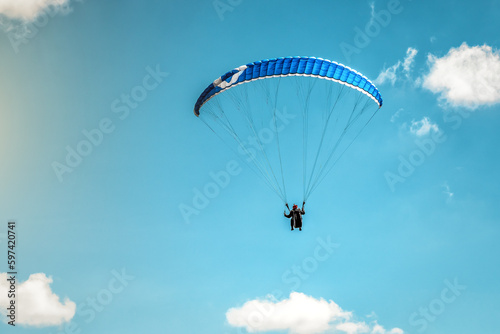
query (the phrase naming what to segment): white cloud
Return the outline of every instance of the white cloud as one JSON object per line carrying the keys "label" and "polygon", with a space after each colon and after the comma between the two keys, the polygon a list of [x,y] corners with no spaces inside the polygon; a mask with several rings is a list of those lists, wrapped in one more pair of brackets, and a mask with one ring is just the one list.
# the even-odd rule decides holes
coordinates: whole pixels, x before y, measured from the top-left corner
{"label": "white cloud", "polygon": [[70,0],[0,0],[0,15],[2,15],[9,19],[20,20],[27,22],[33,21],[39,16],[43,13],[50,10],[57,11],[66,6],[67,6]]}
{"label": "white cloud", "polygon": [[403,330],[402,330],[398,328],[394,328],[388,331],[378,324],[375,324],[370,334],[402,334],[404,333]]}
{"label": "white cloud", "polygon": [[488,45],[470,47],[464,42],[459,48],[451,48],[447,54],[440,58],[431,54],[428,57],[430,68],[429,74],[423,78],[423,87],[435,93],[440,95],[440,99],[448,105],[466,107],[470,109],[474,109],[482,105],[492,105],[500,102],[500,54],[498,50],[494,50]]}
{"label": "white cloud", "polygon": [[396,328],[388,332],[376,323],[369,325],[364,322],[354,322],[352,312],[345,311],[332,300],[328,301],[321,298],[319,299],[296,292],[292,292],[288,299],[277,301],[272,295],[264,299],[257,299],[246,302],[243,306],[229,309],[226,313],[226,318],[229,324],[235,327],[245,327],[248,332],[286,331],[291,334],[307,334],[336,333],[359,334],[369,332],[372,326],[374,330],[378,326],[383,330],[382,334],[398,334],[403,333],[400,329]]}
{"label": "white cloud", "polygon": [[0,28],[8,33],[11,42],[17,53],[18,43],[26,43],[27,38],[32,38],[42,26],[46,25],[49,19],[59,14],[64,15],[71,12],[70,1],[82,1],[80,0],[0,0]]}
{"label": "white cloud", "polygon": [[348,334],[352,334],[365,333],[369,332],[369,326],[363,322],[359,323],[351,322],[346,322],[338,325],[335,328],[340,331]]}
{"label": "white cloud", "polygon": [[373,24],[375,19],[375,2],[372,2],[369,4],[370,8],[370,16],[369,25]]}
{"label": "white cloud", "polygon": [[414,59],[418,52],[419,51],[415,49],[410,47],[407,50],[406,56],[403,63],[403,70],[408,78],[411,70],[411,68],[414,62]]}
{"label": "white cloud", "polygon": [[418,53],[416,49],[409,47],[406,52],[406,55],[403,61],[399,60],[395,64],[390,67],[383,70],[381,72],[374,82],[378,85],[383,84],[389,81],[393,86],[403,73],[409,80],[415,57]]}
{"label": "white cloud", "polygon": [[432,122],[428,117],[424,117],[421,121],[416,121],[412,120],[410,128],[410,132],[414,134],[419,137],[427,135],[432,131],[437,132],[439,132],[439,128],[437,124]]}
{"label": "white cloud", "polygon": [[[17,301],[18,311],[16,315],[16,323],[22,325],[42,327],[49,326],[58,326],[65,322],[69,322],[75,314],[76,308],[76,304],[66,298],[62,304],[58,296],[51,291],[50,284],[54,281],[43,273],[31,274],[27,281],[21,283],[17,281],[17,293],[16,297]],[[9,319],[5,316],[9,301],[7,294],[10,285],[6,278],[10,277],[5,273],[0,273],[0,313],[5,322]]]}
{"label": "white cloud", "polygon": [[398,117],[400,117],[400,113],[405,110],[403,108],[399,108],[391,117],[390,122],[393,123],[395,122]]}
{"label": "white cloud", "polygon": [[454,195],[453,191],[452,193],[449,186],[446,182],[443,186],[446,189],[442,192],[445,194],[446,194],[447,198],[447,202],[451,202],[452,199]]}
{"label": "white cloud", "polygon": [[397,63],[390,67],[382,71],[375,80],[374,83],[378,85],[384,84],[385,82],[389,82],[393,85],[395,84],[397,77],[396,73],[399,68],[401,64],[401,61],[398,61]]}

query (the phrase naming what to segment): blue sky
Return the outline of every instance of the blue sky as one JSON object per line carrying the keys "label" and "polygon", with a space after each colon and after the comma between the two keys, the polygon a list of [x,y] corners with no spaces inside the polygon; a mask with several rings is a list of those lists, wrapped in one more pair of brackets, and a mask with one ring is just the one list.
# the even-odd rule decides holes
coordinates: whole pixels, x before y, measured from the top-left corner
{"label": "blue sky", "polygon": [[[0,113],[0,211],[1,273],[5,273],[7,221],[17,221],[18,288],[21,292],[16,328],[0,322],[2,333],[132,333],[148,331],[166,333],[245,333],[249,330],[270,333],[484,333],[497,333],[498,303],[499,207],[499,129],[500,76],[499,1],[318,1],[308,3],[296,1],[78,1],[52,0],[38,2],[25,0],[25,8],[8,1],[0,2]],[[376,83],[384,99],[384,106],[307,202],[303,232],[290,232],[280,199],[192,113],[195,101],[208,84],[231,68],[257,60],[290,55],[313,56],[331,59],[356,69]],[[229,183],[187,220],[181,205],[192,206],[195,193],[212,181],[211,175],[228,169],[234,171]],[[0,277],[0,306],[7,305],[5,276]],[[88,154],[80,159],[67,156],[78,148]],[[85,133],[95,141],[90,147]]]}

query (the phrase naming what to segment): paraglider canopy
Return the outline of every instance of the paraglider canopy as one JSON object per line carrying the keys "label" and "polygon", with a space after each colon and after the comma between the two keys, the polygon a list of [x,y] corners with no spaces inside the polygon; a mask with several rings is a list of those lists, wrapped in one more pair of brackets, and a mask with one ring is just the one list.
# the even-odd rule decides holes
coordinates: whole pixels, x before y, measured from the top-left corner
{"label": "paraglider canopy", "polygon": [[383,102],[381,95],[375,86],[365,76],[346,66],[326,59],[311,57],[282,57],[280,58],[266,59],[238,67],[226,73],[212,83],[205,89],[196,102],[194,110],[195,115],[199,116],[201,107],[209,100],[216,95],[229,88],[233,87],[242,83],[266,78],[292,76],[310,76],[335,81],[359,90],[372,97],[377,104],[381,107]]}
{"label": "paraglider canopy", "polygon": [[382,96],[373,83],[357,71],[339,63],[325,59],[312,57],[283,57],[258,61],[241,66],[227,72],[209,85],[201,94],[195,104],[194,113],[259,175],[262,180],[287,204],[287,188],[296,192],[297,185],[302,183],[302,195],[304,203],[369,122],[383,103]]}

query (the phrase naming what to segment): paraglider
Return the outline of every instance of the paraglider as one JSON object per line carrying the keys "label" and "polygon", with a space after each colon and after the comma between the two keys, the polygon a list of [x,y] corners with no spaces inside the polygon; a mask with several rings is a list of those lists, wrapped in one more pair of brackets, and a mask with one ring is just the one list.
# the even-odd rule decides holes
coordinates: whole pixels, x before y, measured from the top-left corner
{"label": "paraglider", "polygon": [[301,210],[297,208],[299,207],[295,204],[293,206],[291,211],[286,203],[286,207],[290,210],[288,214],[287,215],[285,210],[284,215],[284,216],[288,218],[290,218],[291,225],[291,229],[293,232],[294,228],[299,228],[299,231],[302,231],[302,217],[305,213],[304,208],[305,202],[303,202]]}
{"label": "paraglider", "polygon": [[[333,61],[312,57],[284,57],[253,62],[236,68],[219,77],[202,92],[195,104],[194,113],[242,159],[287,206],[288,201],[287,189],[297,195],[302,185],[302,199],[304,203],[332,169],[340,158],[370,121],[382,105],[383,101],[380,93],[373,83],[360,73],[346,66]],[[290,155],[282,154],[291,147],[299,147]]]}

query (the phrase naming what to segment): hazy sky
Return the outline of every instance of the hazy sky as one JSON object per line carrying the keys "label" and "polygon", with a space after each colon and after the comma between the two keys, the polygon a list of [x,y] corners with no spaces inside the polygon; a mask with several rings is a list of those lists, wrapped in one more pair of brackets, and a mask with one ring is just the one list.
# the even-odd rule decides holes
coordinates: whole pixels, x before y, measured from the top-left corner
{"label": "hazy sky", "polygon": [[[1,333],[244,333],[249,332],[307,334],[317,333],[378,334],[422,333],[437,334],[498,333],[500,291],[498,261],[500,228],[499,187],[500,67],[499,36],[500,1],[426,1],[422,0],[356,1],[251,1],[247,0],[141,1],[0,0],[0,245],[0,314],[7,308],[7,221],[16,220],[18,287],[16,328],[0,322]],[[360,71],[377,85],[385,104],[307,202],[303,232],[291,231],[280,199],[192,113],[195,101],[208,84],[229,70],[254,61],[283,56],[314,56],[333,60]],[[199,198],[223,170],[231,177],[204,200]]]}

